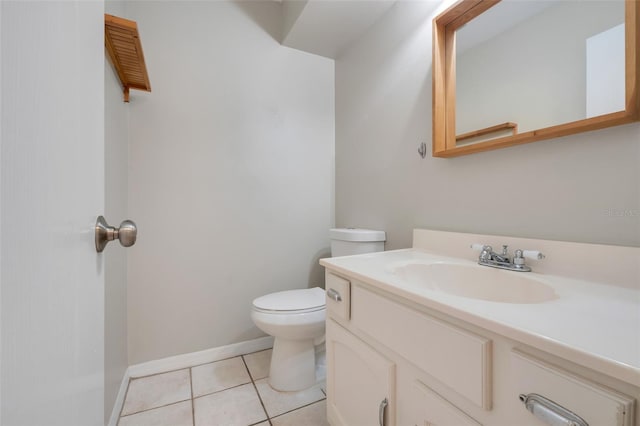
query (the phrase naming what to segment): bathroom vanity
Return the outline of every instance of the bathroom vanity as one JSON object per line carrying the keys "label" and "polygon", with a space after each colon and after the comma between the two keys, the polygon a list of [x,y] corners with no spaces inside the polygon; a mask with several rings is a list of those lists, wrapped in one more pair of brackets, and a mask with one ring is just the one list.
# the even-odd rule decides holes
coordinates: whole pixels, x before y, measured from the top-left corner
{"label": "bathroom vanity", "polygon": [[[326,268],[327,312],[327,417],[332,426],[411,425],[454,425],[539,426],[543,425],[640,426],[637,400],[640,396],[640,306],[639,271],[640,249],[421,230],[415,230],[413,249],[327,259],[320,261]],[[475,243],[541,250],[548,258],[529,262],[534,272],[512,272],[476,265],[478,253],[468,247]]]}

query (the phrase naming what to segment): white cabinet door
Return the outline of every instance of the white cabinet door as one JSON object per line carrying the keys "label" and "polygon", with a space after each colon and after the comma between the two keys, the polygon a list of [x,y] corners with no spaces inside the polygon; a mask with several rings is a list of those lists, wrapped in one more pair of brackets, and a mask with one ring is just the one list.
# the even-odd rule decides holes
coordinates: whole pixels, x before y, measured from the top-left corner
{"label": "white cabinet door", "polygon": [[100,1],[75,0],[34,2],[0,1],[1,54],[0,79],[1,154],[0,231],[1,253],[1,367],[0,423],[4,425],[90,426],[104,424],[104,289],[103,256],[96,254],[93,231],[96,217],[104,212],[104,4]]}
{"label": "white cabinet door", "polygon": [[400,398],[406,398],[402,407],[399,407],[399,424],[403,425],[418,426],[482,426],[480,424],[443,398],[434,391],[421,382],[414,379],[410,385],[403,389],[399,390]]}
{"label": "white cabinet door", "polygon": [[[334,426],[380,426],[380,414],[382,410],[384,426],[391,426],[395,424],[394,404],[395,400],[395,365],[368,345],[330,319],[327,322],[327,333],[326,337],[327,351],[327,398],[328,416],[330,423]],[[384,408],[385,399],[388,405]]]}

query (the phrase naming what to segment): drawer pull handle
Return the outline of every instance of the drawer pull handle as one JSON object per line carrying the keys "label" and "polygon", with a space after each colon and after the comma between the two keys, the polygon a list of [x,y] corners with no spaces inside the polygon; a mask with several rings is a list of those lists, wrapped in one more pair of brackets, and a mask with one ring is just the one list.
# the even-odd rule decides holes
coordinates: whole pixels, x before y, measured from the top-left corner
{"label": "drawer pull handle", "polygon": [[388,405],[388,399],[386,398],[382,400],[379,406],[379,426],[385,426],[385,412],[386,408]]}
{"label": "drawer pull handle", "polygon": [[527,395],[522,394],[518,397],[525,405],[526,409],[532,413],[537,418],[548,425],[555,426],[588,426],[588,423],[574,413],[552,401],[538,394],[532,393]]}
{"label": "drawer pull handle", "polygon": [[327,296],[337,302],[341,302],[342,300],[342,298],[339,292],[332,288],[330,288],[327,292]]}

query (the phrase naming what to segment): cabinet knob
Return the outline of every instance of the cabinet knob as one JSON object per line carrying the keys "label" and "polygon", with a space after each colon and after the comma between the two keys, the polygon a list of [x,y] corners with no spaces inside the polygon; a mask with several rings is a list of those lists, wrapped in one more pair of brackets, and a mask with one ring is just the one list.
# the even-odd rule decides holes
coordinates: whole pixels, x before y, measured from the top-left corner
{"label": "cabinet knob", "polygon": [[331,287],[328,291],[327,289],[327,296],[333,300],[337,302],[341,302],[342,300],[342,298],[339,292],[332,288]]}

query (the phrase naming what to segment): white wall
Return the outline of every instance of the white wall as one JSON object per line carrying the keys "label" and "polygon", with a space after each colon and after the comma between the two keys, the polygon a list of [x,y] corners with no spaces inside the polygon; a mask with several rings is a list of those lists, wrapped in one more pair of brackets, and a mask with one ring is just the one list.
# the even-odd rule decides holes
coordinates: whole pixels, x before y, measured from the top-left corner
{"label": "white wall", "polygon": [[416,151],[420,142],[431,143],[431,20],[435,15],[432,2],[398,2],[391,11],[336,61],[336,225],[378,228],[388,231],[388,248],[410,247],[411,231],[415,227],[487,234],[498,234],[536,238],[640,246],[640,127],[638,123],[452,159],[420,158]]}
{"label": "white wall", "polygon": [[[123,377],[128,366],[127,335],[127,259],[128,251],[117,242],[111,242],[103,253],[105,261],[105,422],[109,420]],[[121,85],[105,51],[105,79],[104,86],[105,108],[105,207],[104,216],[110,225],[118,226],[121,221],[128,218],[128,104],[124,103]],[[105,4],[105,12],[123,17],[125,16],[124,3],[108,0]]]}
{"label": "white wall", "polygon": [[625,74],[625,25],[624,23],[594,35],[586,40],[586,118],[594,117],[611,112],[625,110],[625,80],[619,77]]}
{"label": "white wall", "polygon": [[328,230],[333,224],[334,89],[334,64],[331,60],[283,47],[271,36],[280,28],[280,3],[274,2],[140,2],[127,4],[127,17],[138,22],[153,91],[149,93],[131,92],[130,127],[129,212],[139,226],[139,241],[130,249],[128,304],[129,338],[129,360],[130,364],[252,339],[263,335],[250,320],[251,300],[272,291],[321,285],[324,276],[316,261],[329,250]]}

